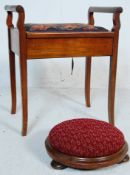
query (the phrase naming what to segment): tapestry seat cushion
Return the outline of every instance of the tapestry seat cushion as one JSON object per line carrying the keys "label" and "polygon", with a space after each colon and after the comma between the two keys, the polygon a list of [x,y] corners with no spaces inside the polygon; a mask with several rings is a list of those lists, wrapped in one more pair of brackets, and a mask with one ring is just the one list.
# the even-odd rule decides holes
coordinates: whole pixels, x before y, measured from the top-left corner
{"label": "tapestry seat cushion", "polygon": [[65,154],[78,157],[87,158],[92,158],[108,156],[113,154],[117,152],[124,146],[125,142],[124,136],[122,132],[117,128],[113,126],[113,125],[103,121],[92,119],[86,119],[80,118],[82,119],[74,119],[62,122],[54,127],[52,129],[49,134],[48,139],[51,146],[58,151]]}
{"label": "tapestry seat cushion", "polygon": [[102,27],[95,26],[86,24],[78,23],[72,23],[56,24],[33,24],[29,23],[31,24],[25,24],[25,30],[28,32],[107,32],[108,30]]}

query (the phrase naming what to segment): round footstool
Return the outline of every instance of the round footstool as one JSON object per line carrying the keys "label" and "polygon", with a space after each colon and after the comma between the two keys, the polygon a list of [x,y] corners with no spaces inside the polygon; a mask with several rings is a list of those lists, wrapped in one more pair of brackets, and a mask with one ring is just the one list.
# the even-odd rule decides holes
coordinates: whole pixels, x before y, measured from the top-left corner
{"label": "round footstool", "polygon": [[129,156],[127,155],[128,147],[127,142],[125,141],[123,133],[118,129],[111,124],[110,124],[106,122],[93,119],[71,119],[73,120],[68,120],[61,123],[52,128],[45,142],[45,145],[48,153],[53,160],[52,160],[51,164],[53,168],[58,169],[63,169],[67,167],[69,167],[81,169],[94,169],[98,168],[105,167],[118,163],[125,162],[129,160]]}

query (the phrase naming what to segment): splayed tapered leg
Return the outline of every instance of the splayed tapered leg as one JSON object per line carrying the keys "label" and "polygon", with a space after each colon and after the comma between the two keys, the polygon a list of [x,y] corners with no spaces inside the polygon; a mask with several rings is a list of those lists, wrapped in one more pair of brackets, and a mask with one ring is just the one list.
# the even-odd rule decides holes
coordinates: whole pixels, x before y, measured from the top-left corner
{"label": "splayed tapered leg", "polygon": [[15,114],[16,112],[16,82],[15,67],[15,54],[11,51],[9,51],[9,55],[10,69],[10,76],[11,90],[11,95],[12,101],[11,114]]}
{"label": "splayed tapered leg", "polygon": [[21,83],[21,88],[22,104],[22,109],[23,121],[22,126],[23,124],[22,129],[22,135],[25,136],[27,135],[27,131],[28,119],[28,98],[27,94],[28,96],[27,91],[27,60],[25,59],[20,59],[20,67]]}
{"label": "splayed tapered leg", "polygon": [[111,58],[110,56],[110,66],[109,79],[109,83],[108,98],[108,110],[109,122],[113,124],[114,126],[114,114],[115,98],[115,93],[116,81],[116,77],[117,61],[117,57],[112,56]]}
{"label": "splayed tapered leg", "polygon": [[89,107],[91,106],[90,101],[90,92],[91,78],[91,59],[93,58],[89,57],[86,57],[85,70],[85,92],[86,106]]}

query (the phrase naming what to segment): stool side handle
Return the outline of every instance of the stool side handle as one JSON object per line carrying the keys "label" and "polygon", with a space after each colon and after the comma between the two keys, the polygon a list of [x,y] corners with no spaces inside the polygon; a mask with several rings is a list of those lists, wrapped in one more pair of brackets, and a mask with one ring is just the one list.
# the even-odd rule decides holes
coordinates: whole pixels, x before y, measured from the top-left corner
{"label": "stool side handle", "polygon": [[124,12],[123,11],[123,8],[121,7],[90,7],[88,11],[88,21],[89,25],[94,25],[94,15],[95,11],[97,13],[113,13],[113,25],[112,30],[113,32],[116,31],[118,32],[120,29],[121,24],[120,23],[120,13]]}
{"label": "stool side handle", "polygon": [[7,11],[7,21],[6,21],[8,28],[11,28],[13,25],[12,20],[13,22],[13,12],[17,12],[18,14],[17,27],[20,31],[20,29],[24,29],[25,14],[24,9],[21,5],[6,5],[5,7],[5,11]]}
{"label": "stool side handle", "polygon": [[123,12],[123,8],[121,7],[90,7],[89,10],[90,14],[91,12],[102,13],[122,13]]}
{"label": "stool side handle", "polygon": [[5,8],[6,11],[15,12],[24,12],[24,8],[20,5],[6,5]]}

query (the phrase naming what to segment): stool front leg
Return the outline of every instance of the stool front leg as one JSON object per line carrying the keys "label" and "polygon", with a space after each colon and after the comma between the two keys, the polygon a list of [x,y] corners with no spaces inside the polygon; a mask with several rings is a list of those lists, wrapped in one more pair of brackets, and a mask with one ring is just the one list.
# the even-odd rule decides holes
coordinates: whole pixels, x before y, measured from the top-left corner
{"label": "stool front leg", "polygon": [[109,122],[113,124],[114,126],[114,107],[115,95],[116,77],[117,62],[118,50],[118,41],[119,37],[120,23],[120,14],[122,13],[123,9],[120,7],[90,7],[88,13],[89,24],[94,25],[94,18],[93,13],[113,13],[113,25],[112,32],[114,32],[113,47],[113,52],[110,58],[110,66],[109,83],[108,100],[108,108]]}
{"label": "stool front leg", "polygon": [[27,60],[21,57],[20,60],[20,67],[21,83],[21,88],[22,104],[22,114],[23,118],[22,127],[22,135],[25,136],[27,135],[27,131],[28,119],[28,100],[27,85]]}
{"label": "stool front leg", "polygon": [[113,16],[113,21],[114,27],[113,25],[112,31],[114,31],[114,35],[113,48],[113,53],[111,57],[110,58],[110,67],[109,78],[109,82],[108,99],[108,110],[109,122],[113,124],[113,125],[115,124],[114,115],[115,96],[116,80],[117,65],[118,51],[118,43],[119,37],[120,21],[120,14],[122,11],[122,9],[121,8],[117,8],[116,11]]}
{"label": "stool front leg", "polygon": [[115,100],[115,96],[116,80],[117,64],[117,56],[114,56],[110,57],[110,66],[109,79],[109,83],[108,98],[108,110],[109,122],[113,124],[113,126],[115,122],[114,119],[114,110]]}
{"label": "stool front leg", "polygon": [[91,106],[90,101],[90,92],[91,78],[91,59],[93,58],[89,57],[86,57],[85,70],[85,92],[86,106],[89,107]]}

